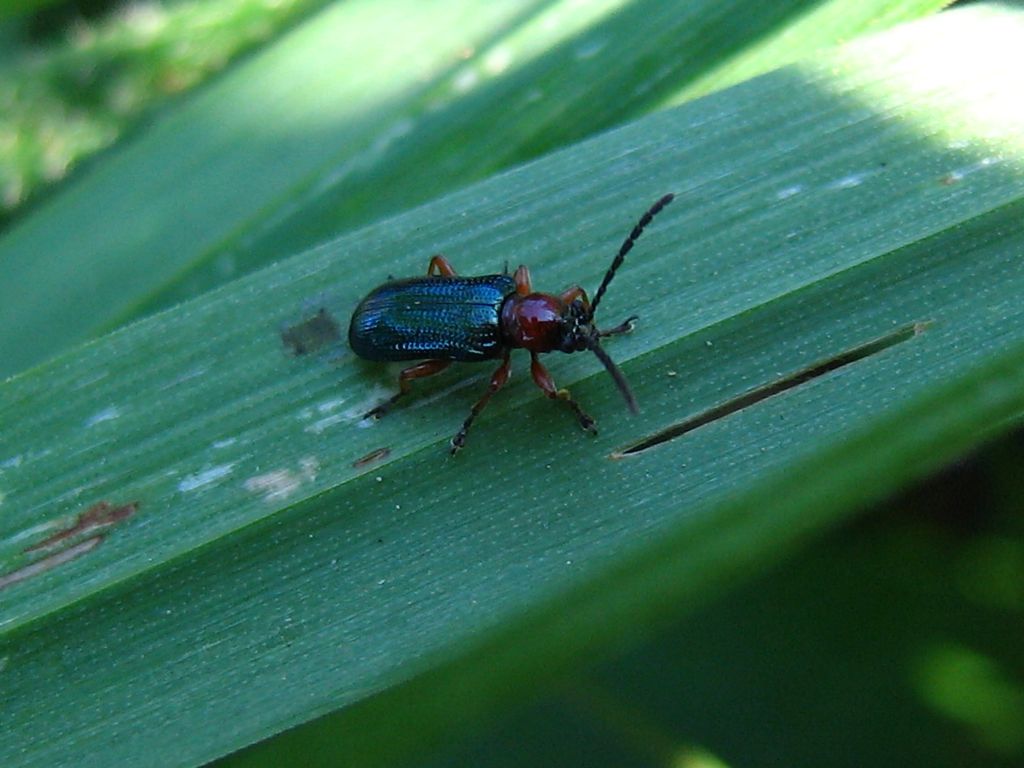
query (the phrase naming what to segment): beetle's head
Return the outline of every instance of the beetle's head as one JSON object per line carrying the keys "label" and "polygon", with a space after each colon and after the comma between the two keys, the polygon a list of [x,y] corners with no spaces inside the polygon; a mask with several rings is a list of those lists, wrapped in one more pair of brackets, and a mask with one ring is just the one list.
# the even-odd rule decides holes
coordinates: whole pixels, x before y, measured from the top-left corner
{"label": "beetle's head", "polygon": [[568,353],[589,349],[591,345],[591,339],[598,333],[593,323],[593,317],[587,296],[584,292],[580,297],[575,299],[565,306],[561,316],[560,341],[559,347],[560,351]]}
{"label": "beetle's head", "polygon": [[624,376],[602,347],[599,340],[602,336],[613,335],[626,332],[632,328],[633,317],[613,330],[601,332],[594,324],[592,307],[585,292],[581,292],[580,296],[565,306],[561,319],[561,335],[559,349],[568,353],[587,350],[592,351],[602,363],[615,382],[632,412],[638,412],[636,401],[627,381]]}
{"label": "beetle's head", "polygon": [[524,348],[536,353],[558,350],[568,353],[587,350],[592,351],[602,363],[615,382],[631,410],[637,412],[636,401],[624,376],[601,346],[599,338],[628,332],[631,328],[635,315],[613,329],[599,330],[594,323],[594,314],[605,292],[624,259],[646,226],[674,198],[670,193],[655,203],[641,218],[623,243],[603,279],[591,302],[584,291],[575,286],[559,296],[534,292],[524,296],[513,293],[502,306],[500,327],[506,344],[510,347]]}

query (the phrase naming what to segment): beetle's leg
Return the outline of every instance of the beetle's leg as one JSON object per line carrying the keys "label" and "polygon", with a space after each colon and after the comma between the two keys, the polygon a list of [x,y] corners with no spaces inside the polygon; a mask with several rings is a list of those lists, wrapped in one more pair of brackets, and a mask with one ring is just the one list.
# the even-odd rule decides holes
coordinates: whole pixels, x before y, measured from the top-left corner
{"label": "beetle's leg", "polygon": [[506,351],[502,362],[492,375],[488,389],[474,406],[460,429],[451,440],[451,450],[452,456],[464,446],[466,435],[472,423],[496,392],[503,387],[509,378],[510,366],[510,351]]}
{"label": "beetle's leg", "polygon": [[545,393],[549,398],[561,400],[567,403],[576,416],[582,428],[595,434],[597,433],[595,420],[584,412],[577,402],[573,399],[567,389],[557,389],[549,373],[539,360],[536,354],[531,352],[531,373],[534,381]]}
{"label": "beetle's leg", "polygon": [[448,277],[452,277],[457,275],[456,271],[446,257],[441,254],[437,254],[431,257],[428,267],[427,276],[438,275]]}
{"label": "beetle's leg", "polygon": [[598,336],[603,337],[624,334],[632,331],[634,327],[634,323],[638,318],[638,316],[634,315],[629,317],[622,323],[620,325],[610,329],[599,331]]}
{"label": "beetle's leg", "polygon": [[422,378],[436,374],[444,370],[451,364],[452,360],[428,360],[405,369],[399,374],[399,392],[386,401],[365,414],[362,418],[377,418],[383,415],[403,396],[409,393],[411,386],[410,382],[415,379]]}
{"label": "beetle's leg", "polygon": [[525,265],[520,265],[515,272],[513,276],[516,288],[516,291],[519,296],[525,296],[532,293],[532,283],[529,270]]}
{"label": "beetle's leg", "polygon": [[578,285],[573,285],[560,294],[560,299],[567,305],[571,303],[578,298],[585,297],[585,291]]}

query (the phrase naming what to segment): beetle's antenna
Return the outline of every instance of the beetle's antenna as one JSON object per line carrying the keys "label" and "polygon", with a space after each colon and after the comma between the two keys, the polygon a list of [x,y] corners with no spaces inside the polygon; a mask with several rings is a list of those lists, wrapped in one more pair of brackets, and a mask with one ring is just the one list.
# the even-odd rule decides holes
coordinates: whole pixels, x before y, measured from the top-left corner
{"label": "beetle's antenna", "polygon": [[599,344],[596,336],[592,336],[587,346],[598,358],[612,377],[627,403],[631,412],[635,414],[639,412],[635,398],[627,381],[622,373],[612,360]]}
{"label": "beetle's antenna", "polygon": [[[625,257],[633,247],[645,228],[658,213],[674,199],[674,194],[669,193],[658,200],[640,219],[620,248],[595,295],[590,307],[590,317],[592,318],[608,286],[614,277],[616,272],[623,262]],[[613,368],[609,368],[610,373]]]}

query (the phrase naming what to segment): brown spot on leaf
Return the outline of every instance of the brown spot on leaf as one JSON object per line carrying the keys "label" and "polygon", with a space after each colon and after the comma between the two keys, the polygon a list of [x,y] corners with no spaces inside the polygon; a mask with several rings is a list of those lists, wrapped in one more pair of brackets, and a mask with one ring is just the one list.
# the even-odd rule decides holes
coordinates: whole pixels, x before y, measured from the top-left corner
{"label": "brown spot on leaf", "polygon": [[118,506],[114,506],[105,501],[101,501],[79,514],[74,523],[70,526],[60,530],[41,541],[25,549],[26,553],[52,548],[66,541],[71,538],[94,530],[109,527],[130,517],[138,510],[139,502],[133,502]]}
{"label": "brown spot on leaf", "polygon": [[381,447],[354,461],[352,465],[355,468],[362,468],[374,463],[385,459],[390,456],[391,450],[387,447]]}

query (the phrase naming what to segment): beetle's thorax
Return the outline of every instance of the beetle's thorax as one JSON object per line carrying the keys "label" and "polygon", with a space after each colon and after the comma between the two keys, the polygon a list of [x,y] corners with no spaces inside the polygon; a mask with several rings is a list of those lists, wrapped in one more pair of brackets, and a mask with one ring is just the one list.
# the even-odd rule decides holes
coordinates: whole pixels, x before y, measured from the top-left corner
{"label": "beetle's thorax", "polygon": [[568,304],[559,297],[551,294],[533,293],[525,296],[513,294],[506,298],[501,310],[501,330],[506,343],[512,347],[524,348],[534,352],[545,352],[554,351],[573,352],[588,348],[590,338],[595,332],[589,313],[586,297],[576,299]]}

